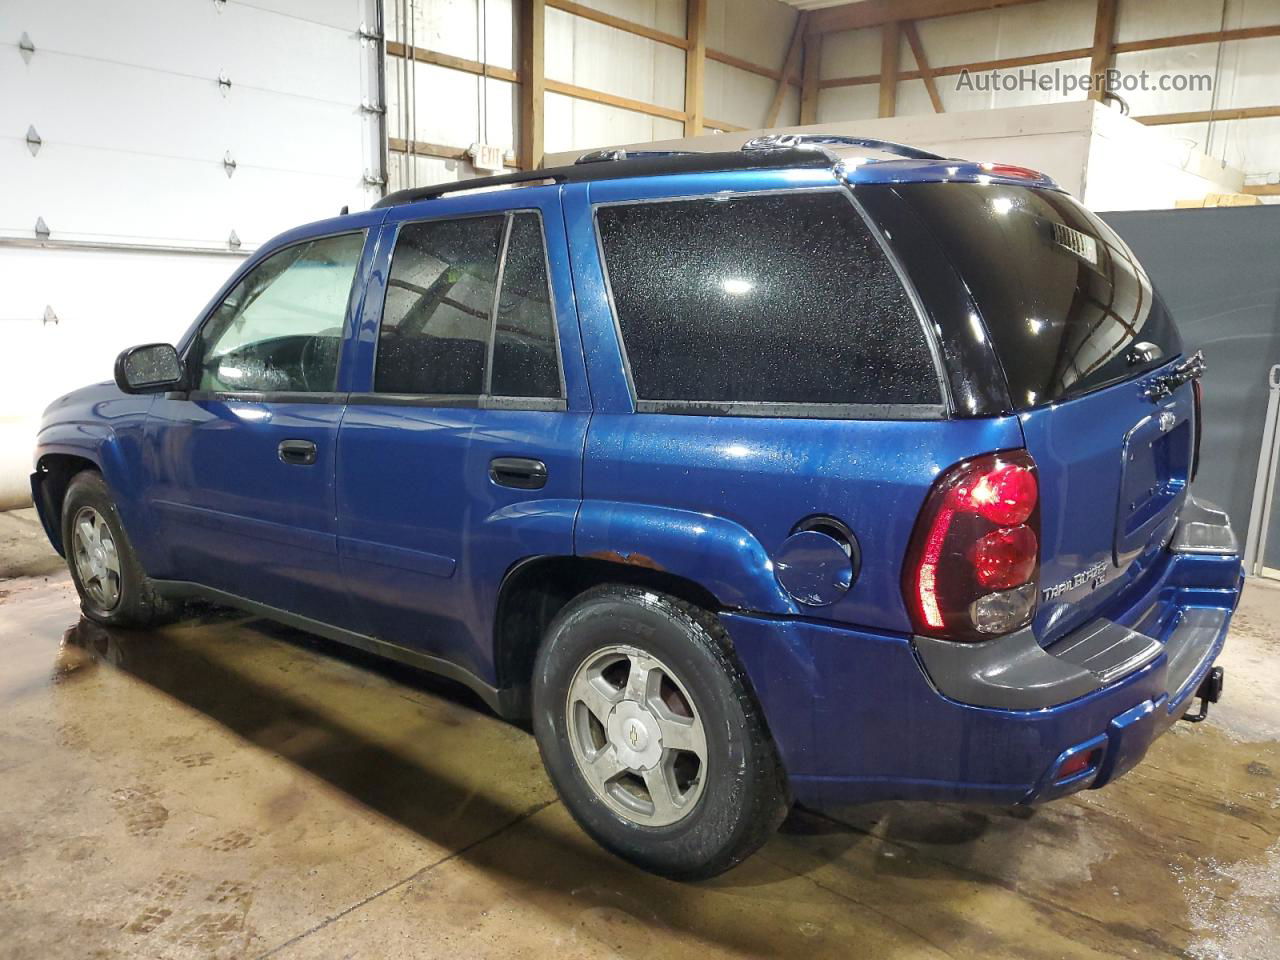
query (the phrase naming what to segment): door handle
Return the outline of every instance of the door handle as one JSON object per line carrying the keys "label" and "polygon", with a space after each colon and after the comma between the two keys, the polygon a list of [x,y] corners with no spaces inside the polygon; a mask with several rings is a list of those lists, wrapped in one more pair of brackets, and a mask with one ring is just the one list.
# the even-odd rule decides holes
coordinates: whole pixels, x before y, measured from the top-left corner
{"label": "door handle", "polygon": [[499,457],[491,460],[489,470],[490,480],[499,485],[519,489],[540,489],[546,485],[548,472],[545,463],[539,460],[520,457]]}
{"label": "door handle", "polygon": [[317,448],[315,443],[309,440],[287,439],[280,442],[278,449],[278,456],[281,461],[288,464],[305,465],[311,465],[316,462],[317,454]]}

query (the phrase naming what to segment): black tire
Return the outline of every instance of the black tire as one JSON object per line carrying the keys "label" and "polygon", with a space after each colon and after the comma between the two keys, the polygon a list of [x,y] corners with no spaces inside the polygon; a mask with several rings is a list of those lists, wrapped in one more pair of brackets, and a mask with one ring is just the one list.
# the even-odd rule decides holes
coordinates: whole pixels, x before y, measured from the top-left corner
{"label": "black tire", "polygon": [[[592,588],[570,602],[551,623],[537,656],[532,686],[533,726],[544,764],[563,802],[582,828],[606,849],[645,870],[675,879],[692,880],[712,877],[736,865],[760,847],[783,820],[789,807],[785,776],[759,707],[730,648],[728,636],[714,615],[690,603],[643,588],[612,584]],[[583,773],[569,740],[569,688],[580,668],[599,652],[622,643],[664,663],[685,689],[705,728],[707,761],[696,801],[682,819],[664,826],[645,826],[619,814],[601,797]]]}
{"label": "black tire", "polygon": [[[84,615],[95,622],[114,627],[150,627],[173,619],[179,610],[176,605],[158,594],[139,562],[126,533],[111,495],[101,475],[93,470],[84,470],[74,476],[69,485],[63,503],[61,523],[63,549]],[[93,509],[107,526],[119,560],[118,595],[112,604],[104,604],[85,586],[76,560],[75,519],[87,508]]]}

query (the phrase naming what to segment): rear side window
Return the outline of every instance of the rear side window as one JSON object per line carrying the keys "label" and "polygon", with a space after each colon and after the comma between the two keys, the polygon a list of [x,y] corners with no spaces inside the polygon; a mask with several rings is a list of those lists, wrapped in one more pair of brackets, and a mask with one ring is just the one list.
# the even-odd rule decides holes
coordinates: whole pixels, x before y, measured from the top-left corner
{"label": "rear side window", "polygon": [[[1025,409],[1084,393],[1137,375],[1176,356],[1183,350],[1178,331],[1147,275],[1125,243],[1108,226],[1066,194],[1017,186],[931,183],[905,186],[899,190],[937,238],[969,286],[1004,369],[1015,408]],[[1150,361],[1135,360],[1132,347],[1146,343],[1155,347]]]}
{"label": "rear side window", "polygon": [[844,191],[827,190],[600,206],[596,215],[611,290],[637,399],[712,405],[740,403],[833,404],[941,404],[940,386],[922,324],[893,267]]}
{"label": "rear side window", "polygon": [[546,255],[540,218],[532,212],[405,224],[400,230],[392,260],[378,341],[374,388],[376,392],[431,396],[558,398],[562,395],[557,346],[546,271]]}

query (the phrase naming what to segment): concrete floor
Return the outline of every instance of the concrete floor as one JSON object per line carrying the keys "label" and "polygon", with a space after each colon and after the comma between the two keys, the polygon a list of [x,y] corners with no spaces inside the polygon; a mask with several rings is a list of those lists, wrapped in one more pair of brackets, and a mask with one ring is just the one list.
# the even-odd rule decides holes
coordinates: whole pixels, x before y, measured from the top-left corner
{"label": "concrete floor", "polygon": [[572,823],[543,774],[531,736],[488,715],[452,686],[259,621],[219,612],[154,634],[110,633],[80,620],[69,579],[62,575],[0,581],[0,958],[461,957],[624,958],[766,956],[913,958],[1189,957],[1270,960],[1280,955],[1280,646],[1280,589],[1249,586],[1226,655],[1227,697],[1203,725],[1180,724],[1154,747],[1144,764],[1111,787],[1030,811],[895,802],[823,815],[797,812],[757,857],[716,881],[682,886],[637,872],[596,848]]}

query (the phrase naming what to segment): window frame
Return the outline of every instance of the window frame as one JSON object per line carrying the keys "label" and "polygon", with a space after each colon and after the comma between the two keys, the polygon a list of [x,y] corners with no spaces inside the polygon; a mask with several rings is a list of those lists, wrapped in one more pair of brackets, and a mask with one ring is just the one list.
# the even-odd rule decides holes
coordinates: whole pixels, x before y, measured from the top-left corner
{"label": "window frame", "polygon": [[[494,294],[490,304],[489,337],[485,353],[484,390],[480,395],[446,394],[423,394],[379,392],[375,389],[349,394],[348,404],[504,410],[565,411],[568,406],[558,315],[552,281],[549,245],[541,209],[537,207],[513,207],[495,210],[408,219],[396,223],[387,266],[387,289],[390,285],[391,266],[404,228],[411,225],[491,218],[503,219]],[[535,214],[541,241],[557,368],[559,397],[527,397],[499,396],[491,394],[498,310],[506,267],[507,253],[515,216],[527,213]],[[378,351],[386,307],[386,297],[384,293],[373,342],[373,362],[370,372],[370,387],[376,385]]]}
{"label": "window frame", "polygon": [[361,268],[365,264],[369,241],[370,227],[358,227],[303,237],[274,249],[259,259],[237,276],[222,297],[208,310],[184,348],[181,357],[189,384],[196,371],[189,364],[199,349],[206,327],[211,323],[227,300],[248,276],[276,256],[296,247],[319,241],[358,234],[362,236],[361,254],[356,264],[343,316],[343,326],[333,390],[316,392],[305,391],[203,390],[197,386],[169,396],[179,396],[193,401],[224,400],[239,400],[253,402],[305,403],[332,404],[345,402],[349,394],[337,388],[344,360],[352,348],[351,321],[358,291],[362,296],[365,283]]}
{"label": "window frame", "polygon": [[[628,391],[635,413],[770,418],[867,420],[934,420],[951,418],[954,407],[940,347],[927,319],[927,313],[911,279],[877,225],[856,200],[851,189],[842,184],[827,186],[795,187],[703,192],[692,194],[605,201],[592,204],[592,221],[595,243]],[[928,350],[939,392],[938,403],[810,403],[767,401],[718,401],[671,399],[642,399],[638,394],[616,304],[598,216],[600,208],[709,200],[721,200],[795,194],[838,194],[852,207],[880,248],[904,291],[923,334]]]}

